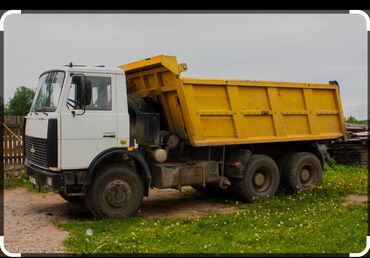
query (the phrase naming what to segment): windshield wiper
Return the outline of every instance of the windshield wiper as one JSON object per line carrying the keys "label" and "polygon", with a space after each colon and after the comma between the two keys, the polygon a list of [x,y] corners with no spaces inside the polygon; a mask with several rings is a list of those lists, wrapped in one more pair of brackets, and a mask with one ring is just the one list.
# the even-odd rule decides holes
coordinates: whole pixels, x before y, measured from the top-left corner
{"label": "windshield wiper", "polygon": [[35,111],[36,114],[36,111],[42,112],[44,114],[48,116],[49,115],[45,112],[45,108],[41,108],[41,109]]}

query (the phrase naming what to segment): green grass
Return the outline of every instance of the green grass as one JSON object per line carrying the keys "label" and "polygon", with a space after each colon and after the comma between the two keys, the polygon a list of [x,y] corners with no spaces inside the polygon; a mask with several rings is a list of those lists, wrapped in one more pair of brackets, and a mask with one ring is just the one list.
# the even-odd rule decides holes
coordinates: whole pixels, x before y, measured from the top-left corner
{"label": "green grass", "polygon": [[[322,253],[340,253],[359,252],[364,249],[367,232],[367,204],[357,204],[345,205],[345,199],[348,194],[354,194],[367,195],[367,170],[358,167],[339,165],[332,161],[326,167],[323,184],[315,189],[298,193],[292,195],[282,191],[272,198],[266,201],[245,206],[241,206],[232,202],[238,209],[234,214],[224,215],[213,215],[200,218],[182,219],[149,219],[139,218],[94,220],[57,223],[59,227],[69,231],[71,235],[63,242],[69,251],[77,253],[174,253]],[[86,236],[86,229],[92,229],[93,236]],[[199,196],[194,192],[194,198]]]}
{"label": "green grass", "polygon": [[31,182],[29,182],[23,172],[22,171],[20,176],[7,175],[9,174],[4,173],[4,188],[6,189],[13,188],[21,186],[26,187],[28,187],[29,183],[32,186]]}
{"label": "green grass", "polygon": [[[39,192],[39,190],[37,186],[35,188],[34,186],[29,180],[26,175],[24,171],[21,171],[19,176],[15,176],[6,174],[4,174],[4,179],[3,186],[4,184],[4,189],[9,189],[17,187],[23,187],[27,189],[28,191],[33,192]],[[46,188],[41,188],[40,191],[42,193],[48,193],[55,192],[51,190]]]}

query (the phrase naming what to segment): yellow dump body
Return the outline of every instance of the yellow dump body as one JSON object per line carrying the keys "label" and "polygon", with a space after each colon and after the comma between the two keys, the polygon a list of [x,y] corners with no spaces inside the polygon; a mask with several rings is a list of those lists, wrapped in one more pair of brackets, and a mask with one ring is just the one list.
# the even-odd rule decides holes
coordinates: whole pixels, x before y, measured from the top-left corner
{"label": "yellow dump body", "polygon": [[187,69],[185,64],[178,64],[176,58],[172,56],[157,56],[143,60],[120,66],[125,72],[128,85],[132,85],[128,94],[134,93],[149,97],[162,105],[170,131],[178,134],[180,138],[189,140],[191,145],[196,146],[226,145],[313,140],[326,140],[339,138],[345,135],[344,117],[340,99],[338,85],[326,84],[296,83],[258,81],[183,78],[179,74]]}

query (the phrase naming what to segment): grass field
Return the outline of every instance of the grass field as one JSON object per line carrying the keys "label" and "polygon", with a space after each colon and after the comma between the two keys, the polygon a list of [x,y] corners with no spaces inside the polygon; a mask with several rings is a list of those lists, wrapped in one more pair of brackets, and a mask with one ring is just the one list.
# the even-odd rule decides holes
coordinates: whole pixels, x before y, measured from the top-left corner
{"label": "grass field", "polygon": [[[291,195],[280,190],[272,199],[263,202],[247,205],[240,205],[236,200],[224,199],[217,199],[238,208],[235,213],[227,215],[213,215],[200,218],[174,219],[147,219],[141,218],[92,220],[61,222],[56,224],[61,228],[69,231],[70,235],[64,242],[68,250],[75,253],[174,253],[210,253],[214,254],[235,253],[260,253],[324,253],[347,254],[351,252],[359,252],[364,249],[368,230],[368,216],[366,203],[346,203],[346,197],[350,194],[367,195],[368,171],[359,167],[339,165],[332,161],[327,164],[322,185],[309,191],[305,191]],[[215,198],[211,196],[204,196],[194,192],[194,198]],[[85,233],[88,229],[93,231],[92,237]]]}

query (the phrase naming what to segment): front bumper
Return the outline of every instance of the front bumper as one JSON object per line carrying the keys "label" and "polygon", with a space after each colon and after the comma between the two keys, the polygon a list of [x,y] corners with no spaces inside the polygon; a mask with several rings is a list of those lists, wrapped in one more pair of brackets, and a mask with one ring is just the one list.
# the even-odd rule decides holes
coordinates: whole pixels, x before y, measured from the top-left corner
{"label": "front bumper", "polygon": [[41,169],[26,162],[25,164],[26,172],[26,173],[29,178],[33,178],[34,180],[29,179],[35,182],[32,182],[39,186],[44,187],[58,191],[65,191],[65,185],[64,174],[51,171],[48,171]]}

